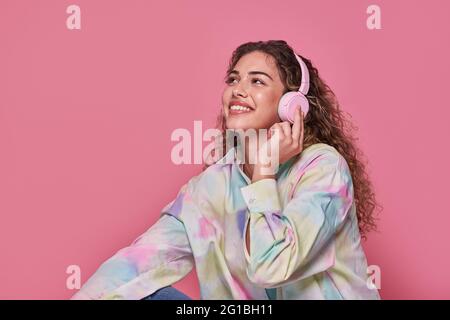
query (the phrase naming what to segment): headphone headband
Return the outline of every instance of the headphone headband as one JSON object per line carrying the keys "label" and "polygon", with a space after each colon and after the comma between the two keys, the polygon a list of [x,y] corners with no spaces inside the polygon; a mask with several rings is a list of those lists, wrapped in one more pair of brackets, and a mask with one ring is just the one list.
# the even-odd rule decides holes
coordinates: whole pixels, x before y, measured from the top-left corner
{"label": "headphone headband", "polygon": [[302,93],[302,94],[306,96],[309,90],[309,84],[310,86],[309,79],[309,74],[308,69],[306,65],[300,57],[294,52],[294,56],[295,56],[300,65],[302,75],[301,76],[301,83],[300,87],[298,91]]}

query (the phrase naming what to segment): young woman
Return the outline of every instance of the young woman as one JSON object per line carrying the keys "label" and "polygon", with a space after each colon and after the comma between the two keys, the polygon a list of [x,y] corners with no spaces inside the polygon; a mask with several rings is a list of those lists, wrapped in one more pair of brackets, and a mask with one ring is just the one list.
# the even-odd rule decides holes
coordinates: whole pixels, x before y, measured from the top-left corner
{"label": "young woman", "polygon": [[378,291],[367,284],[367,261],[360,241],[375,225],[374,214],[377,204],[361,155],[333,93],[320,77],[317,70],[308,59],[301,57],[309,70],[310,86],[307,96],[310,106],[306,116],[297,110],[293,124],[280,120],[278,113],[278,103],[285,92],[298,90],[303,76],[293,49],[284,41],[261,41],[242,44],[233,52],[227,72],[218,127],[223,130],[248,130],[271,129],[270,141],[276,138],[279,145],[279,170],[272,173],[263,170],[265,164],[250,161],[253,142],[261,150],[261,144],[254,141],[244,147],[245,162],[237,161],[237,147],[231,148],[220,160],[209,166],[182,186],[175,199],[163,208],[159,220],[129,246],[120,250],[103,264],[72,299],[180,299],[189,298],[170,286],[184,277],[195,267],[199,281],[202,299],[380,299]]}

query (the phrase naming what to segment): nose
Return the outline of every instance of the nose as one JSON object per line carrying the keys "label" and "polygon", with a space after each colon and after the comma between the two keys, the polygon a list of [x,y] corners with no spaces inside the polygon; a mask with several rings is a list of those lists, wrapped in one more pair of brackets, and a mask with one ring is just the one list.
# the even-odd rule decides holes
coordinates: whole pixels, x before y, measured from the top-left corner
{"label": "nose", "polygon": [[246,94],[245,90],[244,90],[239,87],[235,87],[237,88],[233,89],[233,96],[237,97],[238,96],[246,97],[247,96],[247,92]]}
{"label": "nose", "polygon": [[246,87],[245,88],[246,84],[245,81],[240,81],[234,86],[233,91],[234,98],[235,97],[239,97],[237,96],[245,97],[247,96]]}

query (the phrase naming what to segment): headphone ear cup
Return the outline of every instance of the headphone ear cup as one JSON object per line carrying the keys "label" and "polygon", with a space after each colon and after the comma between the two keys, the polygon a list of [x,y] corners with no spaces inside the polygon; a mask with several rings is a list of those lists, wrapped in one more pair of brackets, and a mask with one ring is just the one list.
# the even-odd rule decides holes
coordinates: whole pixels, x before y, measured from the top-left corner
{"label": "headphone ear cup", "polygon": [[295,91],[291,91],[284,94],[281,98],[279,102],[278,109],[278,115],[282,121],[288,121],[293,124],[295,117],[295,110],[299,107],[304,114],[305,118],[309,110],[309,103],[307,99],[301,92]]}

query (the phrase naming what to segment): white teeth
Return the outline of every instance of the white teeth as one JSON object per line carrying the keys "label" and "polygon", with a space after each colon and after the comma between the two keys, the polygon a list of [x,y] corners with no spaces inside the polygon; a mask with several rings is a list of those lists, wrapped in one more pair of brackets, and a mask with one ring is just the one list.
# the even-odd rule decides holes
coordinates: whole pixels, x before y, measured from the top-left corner
{"label": "white teeth", "polygon": [[252,110],[250,108],[238,105],[233,105],[229,108],[232,110],[248,111]]}

